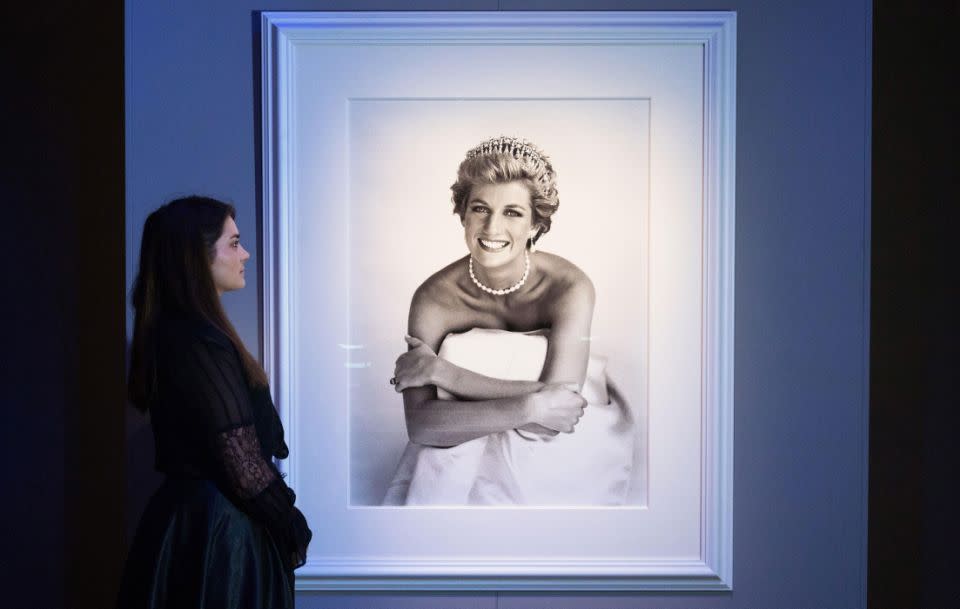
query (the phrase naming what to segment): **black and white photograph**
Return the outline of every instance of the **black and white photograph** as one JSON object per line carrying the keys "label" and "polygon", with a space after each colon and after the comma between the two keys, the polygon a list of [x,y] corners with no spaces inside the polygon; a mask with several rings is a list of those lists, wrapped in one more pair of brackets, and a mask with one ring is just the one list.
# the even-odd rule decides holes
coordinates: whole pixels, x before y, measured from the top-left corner
{"label": "black and white photograph", "polygon": [[[395,577],[418,577],[444,588],[461,586],[448,577],[482,578],[483,585],[535,585],[536,577],[566,575],[570,586],[589,585],[591,574],[632,578],[630,586],[726,586],[730,536],[729,449],[732,432],[733,161],[734,17],[729,13],[638,15],[596,13],[418,14],[273,13],[264,15],[264,356],[292,456],[283,467],[307,516],[325,522],[326,536],[312,546],[302,573],[309,586],[402,585]],[[589,540],[550,533],[572,527],[594,531]]]}
{"label": "black and white photograph", "polygon": [[[364,280],[351,286],[351,342],[356,356],[372,358],[351,369],[351,495],[354,505],[505,506],[642,506],[645,486],[643,381],[646,354],[644,333],[647,185],[645,149],[631,143],[645,140],[646,101],[524,101],[472,102],[401,101],[359,103],[351,114],[353,139],[350,259],[358,264],[351,275]],[[467,149],[472,134],[499,126],[534,134],[557,150],[552,155],[531,139],[508,135],[477,140]]]}

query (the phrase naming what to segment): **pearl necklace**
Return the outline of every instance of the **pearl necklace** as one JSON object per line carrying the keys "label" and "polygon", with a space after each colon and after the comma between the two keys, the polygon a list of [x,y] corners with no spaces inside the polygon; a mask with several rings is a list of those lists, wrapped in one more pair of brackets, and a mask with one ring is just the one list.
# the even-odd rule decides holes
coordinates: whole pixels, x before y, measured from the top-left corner
{"label": "pearl necklace", "polygon": [[486,286],[478,280],[474,273],[473,266],[473,257],[470,256],[468,267],[470,276],[474,284],[482,290],[492,295],[498,296],[510,294],[520,289],[525,283],[528,277],[530,268],[529,252],[525,251],[525,269],[523,275],[518,283],[508,288],[496,290]]}

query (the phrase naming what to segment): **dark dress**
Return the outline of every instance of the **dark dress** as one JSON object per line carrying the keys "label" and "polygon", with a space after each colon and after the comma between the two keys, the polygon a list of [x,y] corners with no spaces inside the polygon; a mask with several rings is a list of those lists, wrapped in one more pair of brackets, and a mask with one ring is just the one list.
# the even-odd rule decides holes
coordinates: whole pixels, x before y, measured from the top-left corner
{"label": "dark dress", "polygon": [[273,458],[287,458],[282,426],[267,389],[250,389],[237,351],[225,335],[206,322],[166,316],[157,324],[156,397],[149,406],[156,447],[156,468],[167,477],[150,501],[142,517],[126,565],[118,601],[119,609],[201,608],[206,609],[251,608],[285,609],[294,607],[293,570],[303,564],[311,533],[302,514],[294,505],[295,496],[274,465]]}

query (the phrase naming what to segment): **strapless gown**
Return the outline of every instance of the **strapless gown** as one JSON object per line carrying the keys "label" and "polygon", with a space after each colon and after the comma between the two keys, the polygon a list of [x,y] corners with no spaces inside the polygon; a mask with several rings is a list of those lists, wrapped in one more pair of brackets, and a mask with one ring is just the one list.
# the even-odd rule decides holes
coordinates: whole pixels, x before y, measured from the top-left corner
{"label": "strapless gown", "polygon": [[[451,447],[433,447],[408,443],[384,498],[383,505],[477,506],[506,505],[535,506],[608,506],[623,505],[630,491],[636,439],[635,427],[629,407],[606,377],[606,359],[591,355],[582,394],[589,404],[573,433],[548,437],[516,430],[495,433]],[[437,355],[451,363],[484,375],[507,380],[537,380],[541,373],[547,350],[547,332],[520,333],[501,330],[474,329],[464,333],[447,335]],[[440,399],[452,398],[447,392],[437,389]]]}

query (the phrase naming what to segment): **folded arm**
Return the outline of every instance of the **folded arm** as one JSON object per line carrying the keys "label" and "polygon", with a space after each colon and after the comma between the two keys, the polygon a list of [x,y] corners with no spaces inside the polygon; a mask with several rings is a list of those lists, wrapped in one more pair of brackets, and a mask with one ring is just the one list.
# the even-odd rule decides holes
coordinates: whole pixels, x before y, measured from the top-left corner
{"label": "folded arm", "polygon": [[405,338],[410,349],[398,358],[395,370],[396,385],[394,389],[399,392],[411,387],[436,386],[464,400],[493,400],[526,395],[540,391],[550,383],[575,384],[581,388],[585,378],[590,349],[590,333],[595,295],[592,284],[584,274],[580,281],[566,287],[549,310],[552,323],[544,365],[539,380],[508,380],[487,376],[459,366],[438,357],[437,352],[445,334],[442,321],[445,310],[421,295],[415,296],[410,315],[410,334]]}
{"label": "folded arm", "polygon": [[[549,435],[561,432],[571,433],[582,415],[585,402],[578,394],[585,372],[589,344],[581,353],[575,352],[574,357],[583,357],[583,364],[559,365],[552,360],[549,346],[543,373],[538,381],[511,381],[486,376],[449,363],[436,357],[436,353],[448,329],[445,319],[450,311],[418,290],[411,305],[408,342],[410,349],[397,360],[397,390],[403,392],[406,423],[411,441],[436,446],[451,446],[493,433],[515,429],[523,429]],[[457,398],[453,400],[438,400],[436,387],[441,387]],[[562,358],[563,350],[552,349],[554,360]],[[589,317],[592,313],[592,300],[586,326],[589,333]],[[561,333],[572,331],[561,324]],[[570,371],[580,369],[579,378]]]}
{"label": "folded arm", "polygon": [[418,337],[406,336],[410,350],[398,357],[395,375],[397,382],[395,389],[399,392],[411,387],[434,385],[461,399],[468,400],[492,400],[523,396],[540,390],[547,384],[540,381],[514,380],[506,380],[484,375],[456,365],[438,357],[433,349]]}
{"label": "folded arm", "polygon": [[406,389],[403,393],[406,423],[409,437],[412,442],[433,446],[453,446],[494,433],[521,427],[532,422],[530,400],[525,396],[507,397],[498,399],[477,401],[441,400],[437,398],[436,388],[427,386]]}

